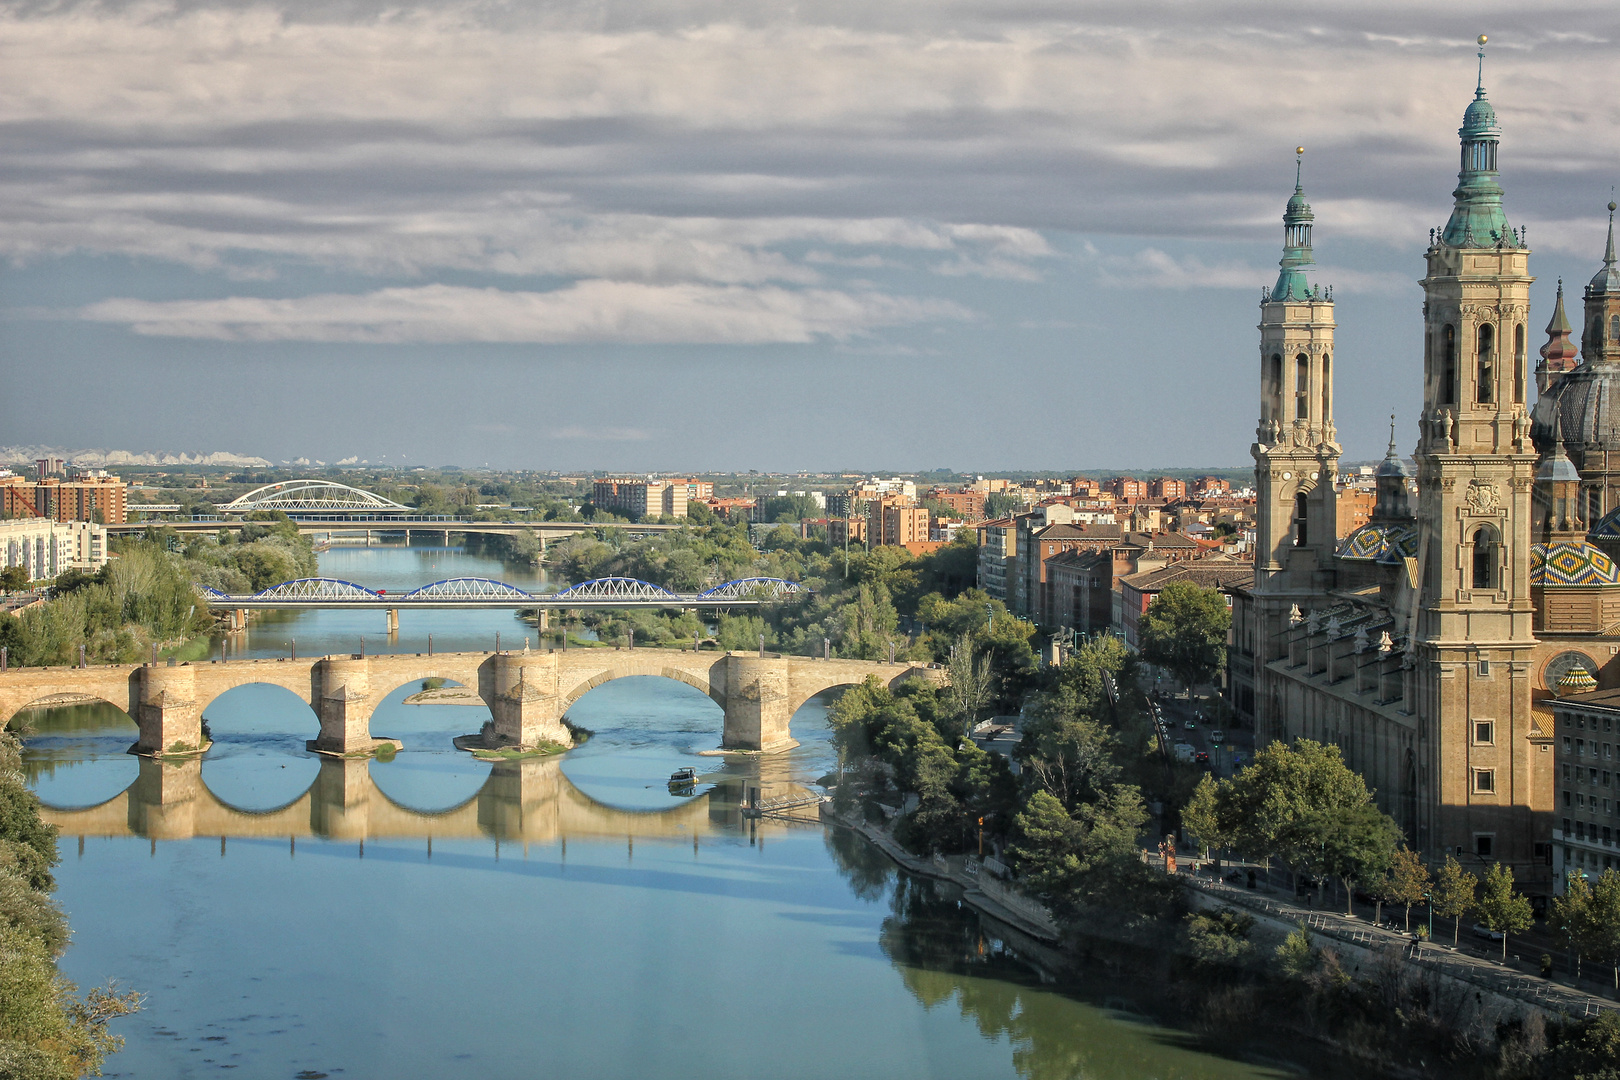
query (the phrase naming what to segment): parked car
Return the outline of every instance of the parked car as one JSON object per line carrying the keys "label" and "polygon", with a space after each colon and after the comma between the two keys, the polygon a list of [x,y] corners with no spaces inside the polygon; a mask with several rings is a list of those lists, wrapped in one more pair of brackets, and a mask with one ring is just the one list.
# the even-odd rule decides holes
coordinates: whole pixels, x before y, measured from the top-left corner
{"label": "parked car", "polygon": [[1474,923],[1471,929],[1474,936],[1484,939],[1494,941],[1501,941],[1505,935],[1500,931],[1493,930],[1480,923]]}
{"label": "parked car", "polygon": [[1187,730],[1195,730],[1197,726],[1196,720],[1189,719],[1184,722],[1184,728]]}
{"label": "parked car", "polygon": [[1221,743],[1225,741],[1225,735],[1224,731],[1220,729],[1211,731],[1210,736],[1212,743],[1217,744]]}

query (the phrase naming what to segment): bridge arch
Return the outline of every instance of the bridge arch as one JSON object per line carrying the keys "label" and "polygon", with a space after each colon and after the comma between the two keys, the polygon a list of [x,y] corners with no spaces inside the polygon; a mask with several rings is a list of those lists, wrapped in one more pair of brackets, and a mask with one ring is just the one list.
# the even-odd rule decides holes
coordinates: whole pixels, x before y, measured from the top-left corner
{"label": "bridge arch", "polygon": [[725,695],[707,675],[668,665],[659,665],[655,662],[651,664],[623,663],[616,664],[579,682],[559,698],[560,707],[565,711],[588,692],[608,682],[629,677],[657,677],[671,679],[694,688],[724,709],[727,703]]}
{"label": "bridge arch", "polygon": [[392,513],[411,512],[411,508],[365,490],[333,481],[316,479],[302,479],[275,483],[256,488],[219,508],[224,513],[246,513],[261,510],[278,510],[289,513],[309,512],[363,511]]}

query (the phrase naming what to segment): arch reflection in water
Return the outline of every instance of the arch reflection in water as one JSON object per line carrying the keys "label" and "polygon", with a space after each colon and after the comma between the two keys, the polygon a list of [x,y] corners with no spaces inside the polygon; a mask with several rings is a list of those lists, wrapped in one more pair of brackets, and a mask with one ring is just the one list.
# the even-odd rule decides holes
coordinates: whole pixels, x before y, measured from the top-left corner
{"label": "arch reflection in water", "polygon": [[573,837],[595,839],[691,840],[707,835],[770,832],[793,827],[788,821],[746,818],[742,810],[749,787],[789,790],[785,763],[758,762],[759,767],[698,778],[709,790],[664,810],[636,811],[613,808],[587,796],[563,775],[559,756],[495,763],[477,793],[459,806],[437,811],[422,811],[403,806],[382,793],[371,776],[373,764],[365,759],[322,758],[316,779],[303,794],[280,808],[255,813],[222,802],[202,781],[202,762],[139,759],[139,776],[124,792],[99,805],[74,810],[45,806],[41,816],[67,836],[138,836],[155,840],[180,840],[198,837],[368,839],[492,838],[503,841],[542,844]]}

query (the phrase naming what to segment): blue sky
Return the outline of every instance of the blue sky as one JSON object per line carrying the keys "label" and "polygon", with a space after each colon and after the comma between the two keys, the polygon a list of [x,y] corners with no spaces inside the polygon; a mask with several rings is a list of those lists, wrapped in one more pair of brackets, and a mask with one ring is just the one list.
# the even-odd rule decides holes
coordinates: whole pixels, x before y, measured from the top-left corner
{"label": "blue sky", "polygon": [[1611,4],[1366,4],[1288,8],[1258,3],[1047,4],[966,0],[882,4],[689,2],[378,5],[359,0],[322,9],[271,3],[0,4],[0,385],[37,392],[7,394],[0,444],[567,469],[1059,469],[1242,465],[1253,433],[1258,289],[1273,280],[1296,143],[1304,143],[1322,283],[1335,284],[1340,328],[1338,426],[1350,458],[1381,456],[1392,409],[1404,444],[1414,441],[1422,247],[1450,207],[1459,119],[1474,86],[1473,35],[1492,34],[1485,81],[1506,130],[1501,158],[1510,221],[1529,227],[1537,324],[1545,323],[1558,275],[1583,283],[1599,262],[1609,189],[1620,173],[1620,10]]}

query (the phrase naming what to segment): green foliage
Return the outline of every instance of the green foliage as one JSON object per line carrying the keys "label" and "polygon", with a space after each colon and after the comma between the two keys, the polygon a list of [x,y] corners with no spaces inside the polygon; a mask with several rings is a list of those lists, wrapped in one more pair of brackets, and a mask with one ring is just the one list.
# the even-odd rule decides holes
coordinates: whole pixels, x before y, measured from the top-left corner
{"label": "green foliage", "polygon": [[1101,905],[1128,907],[1132,895],[1142,890],[1147,869],[1141,861],[1137,839],[1149,816],[1135,787],[1113,786],[1092,803],[1082,804],[1073,816],[1053,794],[1041,789],[1030,795],[1014,823],[1016,840],[1012,850],[1021,874],[1033,890],[1047,896],[1054,910],[1071,917],[1088,908]]}
{"label": "green foliage", "polygon": [[1208,966],[1225,967],[1244,962],[1254,955],[1254,946],[1248,937],[1255,923],[1254,916],[1228,908],[1223,908],[1214,913],[1193,913],[1188,915],[1184,929],[1190,953],[1197,963]]}
{"label": "green foliage", "polygon": [[37,799],[25,788],[19,771],[20,745],[14,735],[0,731],[0,1076],[34,1079],[99,1075],[102,1059],[122,1043],[105,1030],[108,1020],[138,1008],[140,996],[95,989],[81,999],[75,996],[74,987],[59,975],[53,962],[67,944],[68,932],[60,911],[47,895],[52,884],[48,869],[56,860],[55,830],[39,820]]}
{"label": "green foliage", "polygon": [[1553,1047],[1542,1064],[1541,1075],[1560,1080],[1620,1080],[1620,1014],[1606,1009],[1593,1018],[1579,1021],[1556,1033]]}
{"label": "green foliage", "polygon": [[1005,492],[994,492],[986,496],[984,512],[988,520],[1010,516],[1023,511],[1023,499],[1018,495]]}
{"label": "green foliage", "polygon": [[1528,928],[1535,920],[1530,900],[1515,891],[1512,869],[1505,864],[1499,862],[1492,865],[1481,884],[1474,908],[1482,923],[1490,929],[1503,933],[1502,954],[1505,960],[1509,936]]}
{"label": "green foliage", "polygon": [[1143,656],[1147,661],[1165,668],[1187,687],[1210,680],[1225,664],[1226,637],[1230,626],[1230,611],[1219,591],[1187,582],[1173,582],[1165,587],[1149,605],[1140,622],[1138,630]]}
{"label": "green foliage", "polygon": [[27,571],[20,566],[8,566],[0,570],[0,591],[9,592],[24,589],[29,583],[29,577]]}
{"label": "green foliage", "polygon": [[1314,971],[1317,965],[1317,954],[1311,943],[1308,927],[1302,922],[1298,928],[1290,933],[1274,952],[1282,972],[1287,976],[1298,979],[1304,979]]}
{"label": "green foliage", "polygon": [[[934,686],[913,680],[892,691],[872,677],[845,692],[828,713],[843,759],[875,758],[883,772],[867,778],[867,797],[880,798],[890,780],[898,792],[917,795],[917,808],[898,824],[897,835],[903,844],[918,852],[963,850],[976,834],[980,817],[992,832],[1005,826],[1016,800],[1016,785],[1003,758],[988,754],[969,741],[956,746],[956,723]],[[844,782],[855,784],[846,768]],[[840,782],[840,799],[849,798]]]}
{"label": "green foliage", "polygon": [[1454,857],[1448,855],[1437,873],[1431,891],[1431,903],[1435,914],[1454,920],[1454,946],[1459,932],[1458,921],[1474,908],[1479,883],[1477,877],[1470,872],[1464,870]]}
{"label": "green foliage", "polygon": [[1423,901],[1430,889],[1431,881],[1428,869],[1420,855],[1403,845],[1392,857],[1386,881],[1382,884],[1380,895],[1389,903],[1402,906],[1405,912],[1407,928],[1410,929],[1410,911],[1412,906]]}
{"label": "green foliage", "polygon": [[1181,814],[1182,825],[1198,844],[1207,849],[1227,846],[1225,835],[1219,825],[1218,790],[1216,782],[1212,775],[1205,773],[1201,778]]}

